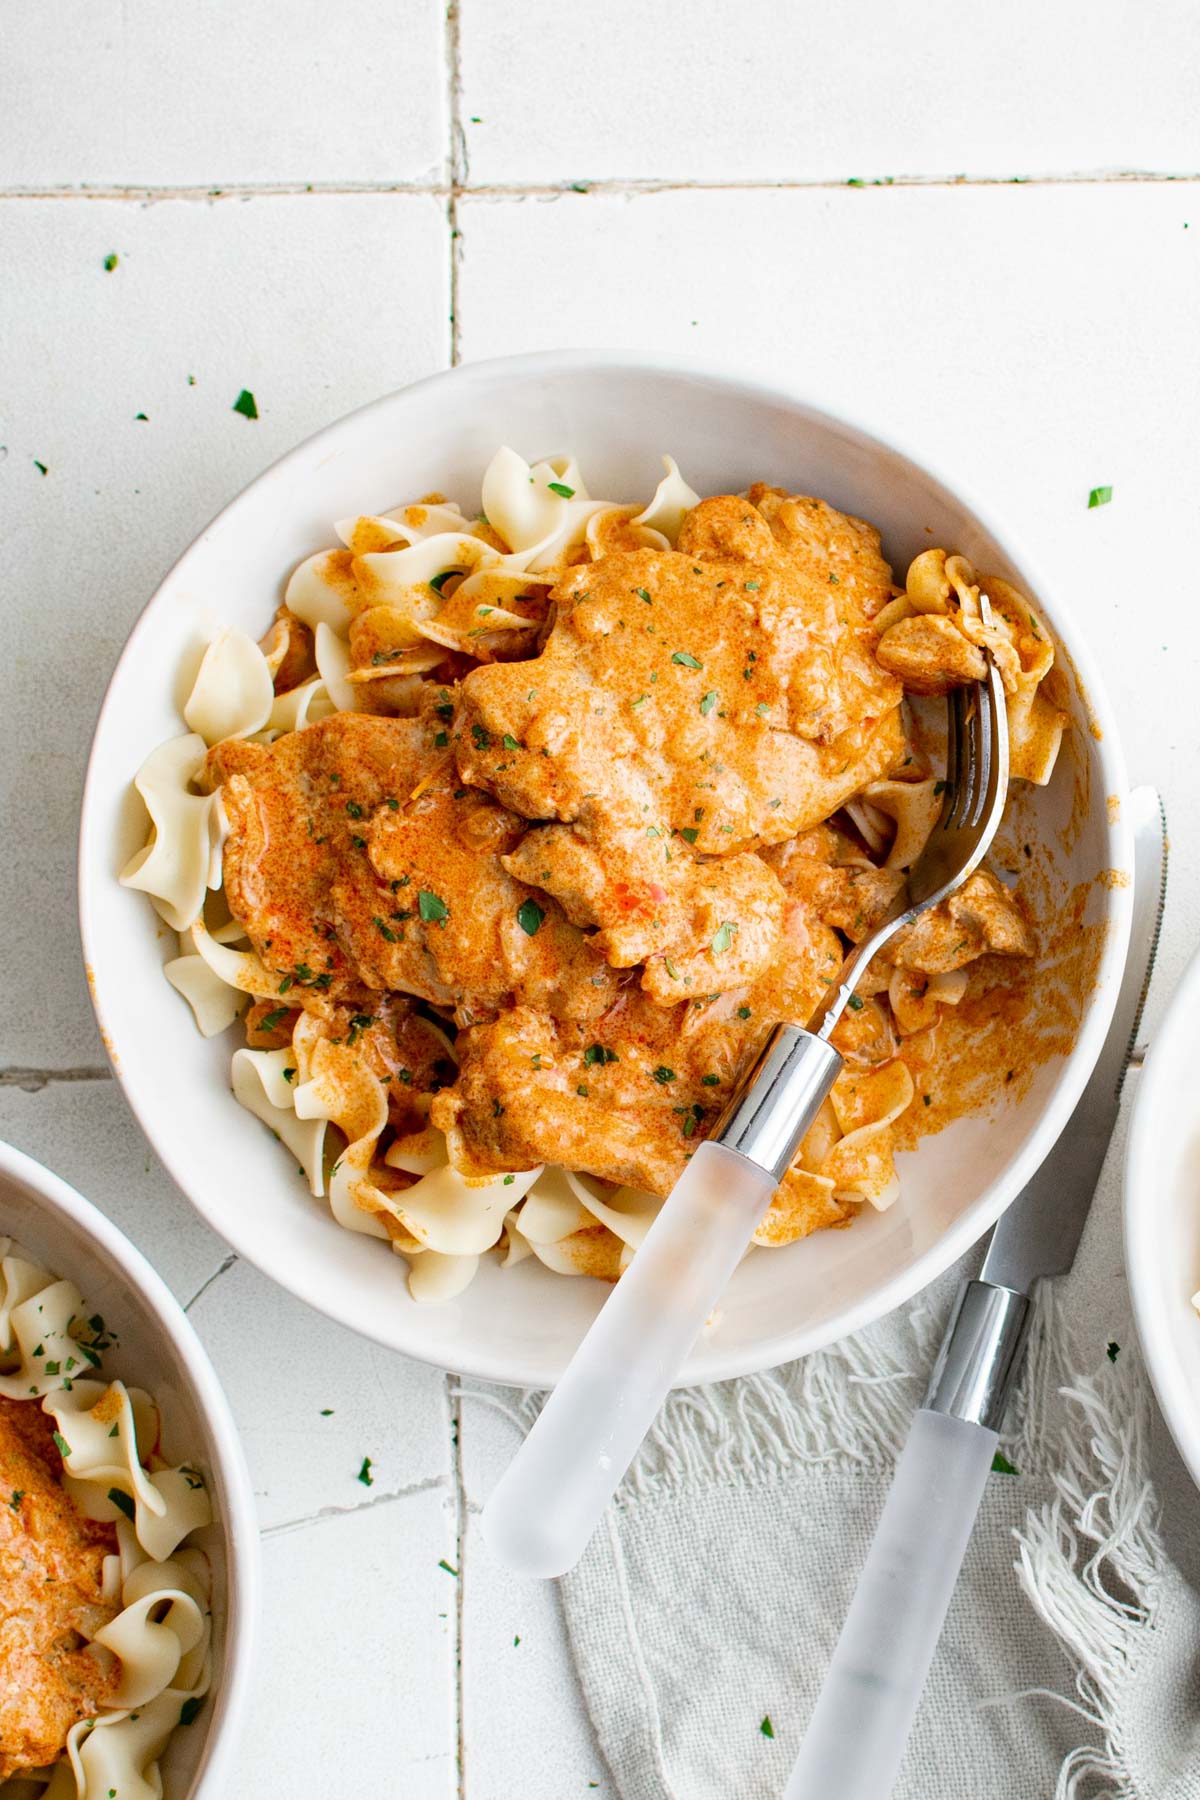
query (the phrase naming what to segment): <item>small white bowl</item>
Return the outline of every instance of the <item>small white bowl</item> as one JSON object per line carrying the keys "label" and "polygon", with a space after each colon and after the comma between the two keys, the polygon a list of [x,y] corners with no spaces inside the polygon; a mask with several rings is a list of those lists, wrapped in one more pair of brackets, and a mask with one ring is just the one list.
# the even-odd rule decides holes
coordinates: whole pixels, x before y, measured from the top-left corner
{"label": "small white bowl", "polygon": [[213,1497],[214,1521],[196,1541],[210,1558],[213,1574],[213,1677],[208,1696],[192,1727],[175,1731],[160,1762],[166,1800],[219,1800],[229,1792],[229,1759],[250,1685],[259,1604],[260,1558],[257,1519],[249,1475],[229,1407],[207,1355],[177,1301],[137,1249],[99,1211],[57,1176],[9,1145],[0,1142],[0,1236],[11,1236],[24,1252],[47,1269],[75,1282],[89,1305],[119,1334],[119,1341],[104,1357],[104,1373],[151,1391],[161,1410],[169,1452],[194,1460],[206,1473]]}
{"label": "small white bowl", "polygon": [[1124,1182],[1124,1236],[1127,1273],[1136,1325],[1149,1374],[1169,1429],[1194,1481],[1200,1486],[1200,1319],[1190,1300],[1200,1288],[1200,1104],[1195,1076],[1200,1063],[1200,956],[1195,957],[1178,988],[1140,1074],[1127,1147]]}
{"label": "small white bowl", "polygon": [[574,451],[594,492],[622,500],[652,492],[668,450],[701,494],[742,489],[757,477],[821,496],[877,525],[894,568],[933,543],[956,547],[985,570],[1006,575],[1045,612],[1063,649],[1075,723],[1050,786],[1020,795],[1021,830],[1048,846],[1056,900],[1087,882],[1092,917],[1107,928],[1098,972],[1071,1055],[1042,1066],[1022,1102],[960,1121],[902,1160],[903,1198],[885,1214],[864,1213],[851,1228],[752,1256],[736,1271],[717,1324],[697,1347],[680,1378],[688,1384],[770,1367],[835,1340],[899,1304],[941,1272],[992,1224],[1033,1172],[1066,1122],[1102,1044],[1119,982],[1129,929],[1130,887],[1103,872],[1132,870],[1124,765],[1116,732],[1083,639],[1011,534],[900,450],[775,388],[630,353],[558,352],[462,367],[387,397],[328,428],[270,468],[219,516],[168,575],[129,638],[98,721],[85,790],[80,851],[81,926],[100,1026],[131,1105],[167,1167],[204,1217],[241,1252],[308,1303],[382,1343],[441,1366],[499,1381],[543,1386],[555,1381],[608,1290],[595,1282],[556,1276],[531,1261],[506,1272],[489,1260],[461,1299],[420,1308],[407,1295],[403,1266],[375,1241],[342,1231],[308,1194],[291,1160],[229,1093],[230,1040],[204,1041],[160,970],[176,946],[143,897],[118,886],[117,871],[144,839],[145,821],[129,783],[150,749],[180,732],[179,671],[222,621],[262,634],[290,569],[333,539],[332,521],[439,488],[471,509],[488,459],[502,442],[535,456]]}

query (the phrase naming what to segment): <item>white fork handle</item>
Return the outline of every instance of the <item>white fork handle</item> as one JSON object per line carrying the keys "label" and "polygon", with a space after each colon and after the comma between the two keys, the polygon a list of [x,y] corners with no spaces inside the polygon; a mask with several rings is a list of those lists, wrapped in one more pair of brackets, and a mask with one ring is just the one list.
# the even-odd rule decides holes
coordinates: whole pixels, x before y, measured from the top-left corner
{"label": "white fork handle", "polygon": [[999,1440],[994,1430],[924,1408],[915,1414],[873,1542],[786,1793],[785,1800],[887,1800],[892,1790]]}
{"label": "white fork handle", "polygon": [[542,1577],[560,1576],[577,1561],[768,1206],[777,1182],[749,1159],[709,1141],[698,1148],[624,1275],[605,1303],[517,1455],[492,1494],[481,1519],[484,1535],[497,1557],[519,1573]]}

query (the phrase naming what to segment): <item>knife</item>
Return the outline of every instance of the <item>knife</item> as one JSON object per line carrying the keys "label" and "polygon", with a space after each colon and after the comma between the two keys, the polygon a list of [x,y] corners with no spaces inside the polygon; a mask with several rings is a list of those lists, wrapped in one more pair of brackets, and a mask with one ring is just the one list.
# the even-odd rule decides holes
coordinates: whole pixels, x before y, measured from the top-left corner
{"label": "knife", "polygon": [[1135,866],[1130,946],[1112,1021],[1092,1076],[1054,1149],[994,1228],[979,1279],[965,1281],[959,1292],[922,1407],[915,1415],[873,1542],[784,1800],[886,1800],[891,1793],[997,1446],[999,1427],[1019,1369],[1031,1317],[1031,1288],[1037,1279],[1065,1274],[1073,1263],[1117,1118],[1121,1089],[1135,1043],[1159,934],[1166,887],[1166,827],[1159,795],[1145,786],[1129,795]]}

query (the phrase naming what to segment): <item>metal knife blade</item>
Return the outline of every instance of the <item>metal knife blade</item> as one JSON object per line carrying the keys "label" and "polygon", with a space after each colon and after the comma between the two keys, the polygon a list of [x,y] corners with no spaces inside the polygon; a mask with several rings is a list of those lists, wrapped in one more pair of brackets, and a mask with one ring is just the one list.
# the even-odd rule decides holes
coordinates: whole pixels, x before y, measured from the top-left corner
{"label": "metal knife blade", "polygon": [[1156,950],[1165,898],[1167,867],[1166,821],[1160,798],[1154,788],[1144,787],[1132,791],[1128,802],[1134,839],[1133,912],[1127,960],[1110,1028],[1094,1070],[1069,1121],[1051,1152],[994,1228],[979,1280],[1026,1292],[1037,1278],[1064,1274],[1073,1263],[1115,1124],[1124,1077],[1133,1051]]}

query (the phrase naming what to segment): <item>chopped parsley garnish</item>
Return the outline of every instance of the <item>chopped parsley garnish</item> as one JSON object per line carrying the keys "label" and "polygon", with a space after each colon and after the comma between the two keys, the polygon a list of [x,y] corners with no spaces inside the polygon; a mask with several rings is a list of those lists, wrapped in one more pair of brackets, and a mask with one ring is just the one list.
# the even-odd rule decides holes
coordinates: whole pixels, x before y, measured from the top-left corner
{"label": "chopped parsley garnish", "polygon": [[528,898],[517,908],[517,919],[523,931],[530,937],[535,936],[544,920],[545,915],[543,910],[532,898]]}
{"label": "chopped parsley garnish", "polygon": [[504,1176],[503,1179],[502,1185],[513,1185],[516,1177],[510,1173]]}
{"label": "chopped parsley garnish", "polygon": [[583,1059],[585,1066],[603,1065],[613,1063],[618,1060],[617,1054],[610,1048],[594,1043],[585,1049]]}
{"label": "chopped parsley garnish", "polygon": [[737,1014],[738,1018],[744,1021],[751,1017],[751,1008],[747,1005],[742,1005],[737,1010]]}
{"label": "chopped parsley garnish", "polygon": [[655,1081],[663,1085],[676,1080],[676,1071],[660,1064],[653,1072]]}
{"label": "chopped parsley garnish", "polygon": [[53,1440],[64,1459],[69,1458],[72,1454],[71,1446],[59,1432],[55,1431],[53,1434]]}
{"label": "chopped parsley garnish", "polygon": [[434,735],[433,742],[435,748],[443,748],[447,747],[449,740],[448,734],[444,730],[440,730]]}
{"label": "chopped parsley garnish", "polygon": [[1106,485],[1093,488],[1089,493],[1088,500],[1088,510],[1111,503],[1113,489],[1111,485]]}
{"label": "chopped parsley garnish", "polygon": [[485,727],[477,723],[471,727],[475,749],[482,750],[489,748],[491,744],[491,738]]}
{"label": "chopped parsley garnish", "polygon": [[850,1009],[856,1012],[862,1010],[864,1003],[863,999],[857,994],[851,994],[847,1003]]}
{"label": "chopped parsley garnish", "polygon": [[761,585],[760,581],[754,580],[744,582],[744,589],[747,591],[758,591]]}
{"label": "chopped parsley garnish", "polygon": [[568,500],[574,497],[575,493],[574,489],[558,481],[552,481],[547,484],[549,490],[564,499]]}
{"label": "chopped parsley garnish", "polygon": [[34,458],[34,466],[41,474],[44,477],[48,475],[48,466]]}
{"label": "chopped parsley garnish", "polygon": [[371,1457],[365,1456],[357,1475],[356,1479],[365,1486],[373,1486],[372,1461]]}
{"label": "chopped parsley garnish", "polygon": [[710,950],[715,954],[722,954],[731,948],[738,928],[736,923],[732,921],[726,921],[721,924],[711,940]]}
{"label": "chopped parsley garnish", "polygon": [[691,844],[695,846],[699,833],[697,829],[693,827],[680,828],[680,835]]}
{"label": "chopped parsley garnish", "polygon": [[438,923],[444,925],[449,916],[449,907],[439,896],[428,890],[418,890],[418,908],[421,920],[426,923]]}
{"label": "chopped parsley garnish", "polygon": [[232,408],[237,413],[250,420],[257,420],[259,415],[254,395],[250,390],[242,389]]}
{"label": "chopped parsley garnish", "polygon": [[578,1084],[576,1090],[576,1094],[581,1097],[589,1097],[589,1090],[586,1084]]}
{"label": "chopped parsley garnish", "polygon": [[25,1496],[25,1490],[14,1489],[8,1504],[11,1510],[18,1511]]}
{"label": "chopped parsley garnish", "polygon": [[441,594],[445,584],[452,576],[465,574],[464,570],[450,569],[440,573],[431,579],[428,584],[436,592]]}
{"label": "chopped parsley garnish", "polygon": [[939,796],[945,792],[948,784],[943,780],[939,780],[935,782],[933,791],[935,796]]}
{"label": "chopped parsley garnish", "polygon": [[711,690],[703,696],[699,704],[699,709],[702,716],[707,716],[716,704],[719,697],[715,690]]}
{"label": "chopped parsley garnish", "polygon": [[264,1032],[274,1031],[286,1017],[289,1009],[284,1007],[272,1009],[260,1022],[259,1029]]}
{"label": "chopped parsley garnish", "polygon": [[381,936],[389,943],[395,943],[399,941],[397,933],[390,928],[382,919],[377,916],[372,920]]}
{"label": "chopped parsley garnish", "polygon": [[839,579],[837,575],[832,572],[828,573],[828,583],[832,585],[839,585]]}
{"label": "chopped parsley garnish", "polygon": [[505,733],[502,739],[502,747],[507,750],[518,750],[524,747],[515,737],[508,733]]}
{"label": "chopped parsley garnish", "polygon": [[108,1490],[107,1498],[122,1512],[129,1521],[134,1522],[136,1515],[136,1507],[132,1498],[120,1489],[113,1487]]}
{"label": "chopped parsley garnish", "polygon": [[927,1107],[932,1104],[932,1097],[929,1093],[922,1094],[923,1104]]}
{"label": "chopped parsley garnish", "polygon": [[325,1417],[333,1416],[334,1409],[321,1409],[320,1416]]}
{"label": "chopped parsley garnish", "polygon": [[671,659],[674,664],[692,670],[700,670],[704,665],[689,652],[683,651],[674,651]]}
{"label": "chopped parsley garnish", "polygon": [[457,1579],[460,1572],[452,1566],[444,1559],[439,1559],[438,1566],[453,1577]]}
{"label": "chopped parsley garnish", "polygon": [[632,590],[645,604],[652,605],[653,601],[651,596],[647,590],[643,587],[639,587]]}
{"label": "chopped parsley garnish", "polygon": [[1015,1475],[1019,1472],[1016,1468],[1007,1458],[1002,1451],[997,1450],[993,1458],[991,1467],[993,1472],[1010,1475]]}
{"label": "chopped parsley garnish", "polygon": [[117,253],[112,252],[105,257],[103,265],[105,272],[112,272],[117,268],[119,260]]}
{"label": "chopped parsley garnish", "polygon": [[149,422],[148,416],[144,412],[140,412],[135,415],[135,422]]}
{"label": "chopped parsley garnish", "polygon": [[364,810],[358,802],[351,800],[346,802],[346,811],[354,820],[361,820],[364,816]]}
{"label": "chopped parsley garnish", "polygon": [[183,1726],[190,1726],[195,1720],[203,1706],[203,1696],[191,1696],[182,1702],[180,1711],[179,1724]]}
{"label": "chopped parsley garnish", "polygon": [[709,1086],[719,1085],[720,1079],[719,1075],[712,1073],[702,1076],[702,1084]]}
{"label": "chopped parsley garnish", "polygon": [[762,1735],[769,1739],[774,1739],[775,1734],[771,1720],[769,1715],[764,1715],[759,1728]]}
{"label": "chopped parsley garnish", "polygon": [[1107,1346],[1106,1353],[1109,1361],[1115,1364],[1120,1353],[1120,1346],[1115,1342],[1110,1341]]}

